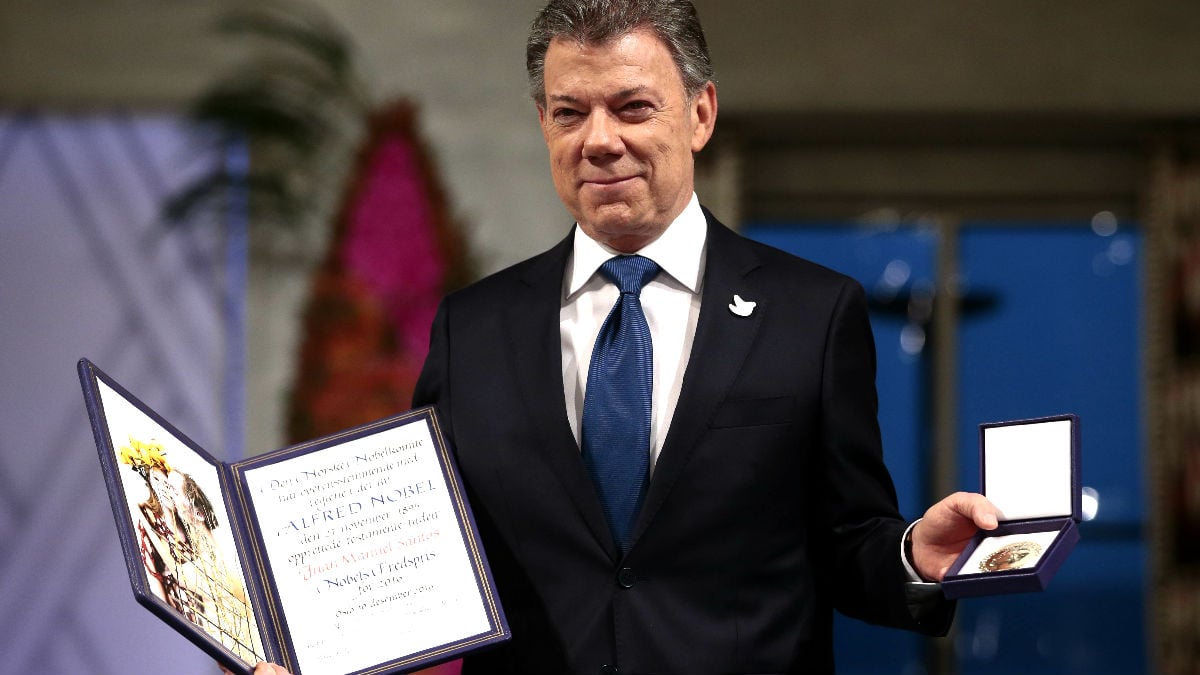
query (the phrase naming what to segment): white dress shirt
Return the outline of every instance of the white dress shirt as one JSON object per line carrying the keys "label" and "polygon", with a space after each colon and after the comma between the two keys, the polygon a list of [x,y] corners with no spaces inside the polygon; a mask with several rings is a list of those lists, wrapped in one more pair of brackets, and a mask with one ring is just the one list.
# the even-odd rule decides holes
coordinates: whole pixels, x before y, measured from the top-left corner
{"label": "white dress shirt", "polygon": [[[662,271],[642,289],[640,298],[652,339],[653,361],[650,467],[653,471],[676,406],[695,333],[699,311],[706,246],[707,222],[694,194],[684,210],[659,238],[637,253],[657,263]],[[564,275],[560,317],[562,367],[567,414],[575,440],[579,442],[589,364],[595,341],[603,322],[619,297],[619,289],[598,272],[600,265],[620,253],[596,241],[576,227],[573,250]]]}

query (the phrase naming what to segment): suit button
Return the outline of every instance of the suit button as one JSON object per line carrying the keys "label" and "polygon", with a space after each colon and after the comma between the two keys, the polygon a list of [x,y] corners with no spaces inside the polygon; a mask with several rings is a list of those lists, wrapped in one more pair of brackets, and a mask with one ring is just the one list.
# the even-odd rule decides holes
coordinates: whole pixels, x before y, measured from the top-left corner
{"label": "suit button", "polygon": [[599,671],[599,675],[619,675],[619,671],[615,666],[607,665],[602,665]]}
{"label": "suit button", "polygon": [[628,589],[633,587],[637,581],[637,577],[632,568],[624,567],[618,571],[617,578],[618,584],[623,588]]}

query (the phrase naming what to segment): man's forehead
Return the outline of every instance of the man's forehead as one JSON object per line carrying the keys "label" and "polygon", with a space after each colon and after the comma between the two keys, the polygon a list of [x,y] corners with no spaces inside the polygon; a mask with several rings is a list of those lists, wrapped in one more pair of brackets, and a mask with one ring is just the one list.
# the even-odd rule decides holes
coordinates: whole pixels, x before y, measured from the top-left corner
{"label": "man's forehead", "polygon": [[547,99],[558,99],[571,96],[570,92],[556,89],[570,89],[579,84],[599,84],[596,79],[611,76],[617,81],[608,83],[621,88],[605,93],[616,97],[645,93],[651,89],[659,89],[666,83],[660,78],[665,77],[675,80],[682,86],[682,79],[665,43],[653,32],[640,29],[601,41],[583,41],[568,37],[559,37],[552,41],[545,57],[544,68]]}

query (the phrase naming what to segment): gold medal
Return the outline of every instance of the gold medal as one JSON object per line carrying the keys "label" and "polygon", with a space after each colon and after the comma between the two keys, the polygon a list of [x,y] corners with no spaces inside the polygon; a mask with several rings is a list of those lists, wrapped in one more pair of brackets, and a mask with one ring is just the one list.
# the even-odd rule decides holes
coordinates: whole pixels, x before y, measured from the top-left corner
{"label": "gold medal", "polygon": [[1042,551],[1042,546],[1034,542],[1025,541],[1007,545],[994,552],[981,562],[979,567],[981,572],[991,572],[1029,567],[1033,565]]}

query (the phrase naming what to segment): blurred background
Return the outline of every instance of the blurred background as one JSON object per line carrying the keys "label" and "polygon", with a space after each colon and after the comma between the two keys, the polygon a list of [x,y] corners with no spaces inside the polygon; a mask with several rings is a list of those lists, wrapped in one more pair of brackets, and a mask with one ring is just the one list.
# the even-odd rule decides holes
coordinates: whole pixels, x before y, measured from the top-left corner
{"label": "blurred background", "polygon": [[[85,355],[215,455],[231,461],[404,409],[427,345],[428,324],[440,294],[554,244],[571,224],[553,191],[523,68],[524,34],[541,0],[445,0],[246,2],[4,0],[0,10],[0,498],[0,673],[217,673],[212,662],[133,601],[73,367]],[[1200,4],[1190,0],[1034,0],[883,3],[836,0],[696,0],[717,69],[720,113],[716,136],[698,160],[700,200],[742,232],[859,278],[871,296],[886,454],[908,517],[950,490],[979,488],[978,423],[1070,412],[1082,418],[1084,504],[1081,542],[1045,593],[964,600],[950,639],[930,640],[838,619],[837,656],[843,673],[1191,673],[1200,671],[1200,82]]]}

